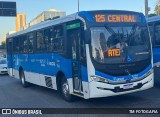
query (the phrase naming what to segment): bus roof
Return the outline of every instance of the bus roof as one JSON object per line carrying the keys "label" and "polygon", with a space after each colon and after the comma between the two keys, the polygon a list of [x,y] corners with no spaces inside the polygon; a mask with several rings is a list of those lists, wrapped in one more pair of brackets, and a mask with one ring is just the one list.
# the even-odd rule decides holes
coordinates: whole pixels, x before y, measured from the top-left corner
{"label": "bus roof", "polygon": [[11,34],[12,35],[7,35],[7,38],[9,38],[23,34],[34,31],[40,29],[50,26],[58,24],[69,21],[75,20],[77,15],[77,13],[75,13],[67,16],[63,16],[63,17],[52,20],[48,20],[34,25],[27,28],[27,29],[19,31],[19,32]]}
{"label": "bus roof", "polygon": [[147,18],[147,21],[148,23],[158,21],[160,20],[160,16],[152,16],[154,17]]}
{"label": "bus roof", "polygon": [[24,34],[30,32],[40,29],[48,27],[54,25],[70,21],[77,19],[78,15],[81,16],[82,16],[86,19],[83,20],[88,20],[88,21],[93,23],[93,19],[94,20],[92,15],[90,14],[95,13],[106,13],[113,14],[111,13],[115,14],[113,13],[117,14],[115,13],[122,14],[138,14],[143,15],[142,13],[138,12],[131,11],[119,10],[97,10],[93,11],[81,11],[70,15],[64,16],[63,17],[52,20],[45,21],[34,25],[29,27],[26,29],[10,35],[7,35],[7,38],[9,38]]}

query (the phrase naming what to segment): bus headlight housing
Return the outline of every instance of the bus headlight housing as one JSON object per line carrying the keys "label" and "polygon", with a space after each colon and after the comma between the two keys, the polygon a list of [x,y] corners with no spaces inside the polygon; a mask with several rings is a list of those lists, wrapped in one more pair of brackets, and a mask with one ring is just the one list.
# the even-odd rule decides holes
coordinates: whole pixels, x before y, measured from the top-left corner
{"label": "bus headlight housing", "polygon": [[108,80],[104,78],[97,76],[94,75],[90,76],[93,81],[98,82],[108,83]]}

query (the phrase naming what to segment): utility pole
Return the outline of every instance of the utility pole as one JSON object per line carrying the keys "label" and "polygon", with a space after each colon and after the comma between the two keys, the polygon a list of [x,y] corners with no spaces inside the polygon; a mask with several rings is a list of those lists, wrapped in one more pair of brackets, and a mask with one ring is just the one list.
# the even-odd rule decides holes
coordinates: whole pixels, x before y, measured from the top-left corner
{"label": "utility pole", "polygon": [[79,0],[78,1],[78,13],[79,11]]}
{"label": "utility pole", "polygon": [[149,11],[148,6],[148,0],[145,0],[145,16],[148,17],[148,9]]}

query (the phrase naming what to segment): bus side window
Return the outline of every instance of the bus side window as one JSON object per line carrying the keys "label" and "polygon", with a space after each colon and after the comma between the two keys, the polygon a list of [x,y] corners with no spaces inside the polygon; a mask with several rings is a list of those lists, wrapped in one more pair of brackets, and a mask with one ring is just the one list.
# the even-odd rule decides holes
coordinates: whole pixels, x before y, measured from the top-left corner
{"label": "bus side window", "polygon": [[152,24],[149,24],[149,29],[151,38],[152,44],[153,46],[154,44],[154,39],[153,41],[154,37],[153,26]]}
{"label": "bus side window", "polygon": [[13,39],[11,38],[9,39],[7,39],[7,52],[8,54],[12,54],[12,47],[13,49],[12,45]]}
{"label": "bus side window", "polygon": [[27,36],[25,35],[22,37],[23,41],[23,53],[27,53],[28,51],[27,52],[28,45]]}
{"label": "bus side window", "polygon": [[81,36],[79,33],[80,38],[79,36],[80,42],[80,56],[81,54],[80,58],[83,62],[86,58],[85,47],[85,42],[84,37],[85,39],[84,32],[85,31],[81,31]]}
{"label": "bus side window", "polygon": [[44,44],[43,40],[44,42],[43,37],[43,32],[41,31],[39,31],[36,33],[37,43],[36,47],[37,51],[41,51],[44,50],[45,46],[44,48]]}
{"label": "bus side window", "polygon": [[26,39],[21,36],[19,42],[19,49],[20,51],[18,52],[23,53],[25,52],[24,42],[25,40]]}
{"label": "bus side window", "polygon": [[49,29],[45,29],[44,32],[44,45],[46,50],[48,51],[52,50],[50,49],[51,45],[51,41],[49,37],[50,37],[50,32],[49,34],[50,30]]}
{"label": "bus side window", "polygon": [[48,51],[52,51],[53,50],[54,42],[53,40],[54,36],[54,32],[53,28],[50,28],[49,31],[49,42],[50,42],[49,46]]}
{"label": "bus side window", "polygon": [[30,33],[28,36],[28,51],[29,53],[33,53],[33,44],[34,40],[33,42],[34,38],[34,33]]}
{"label": "bus side window", "polygon": [[17,37],[13,39],[13,51],[14,53],[18,53],[19,51],[19,45],[18,47],[19,43],[19,38],[21,37]]}
{"label": "bus side window", "polygon": [[160,24],[157,24],[155,27],[155,44],[156,46],[160,46]]}
{"label": "bus side window", "polygon": [[60,26],[56,26],[54,29],[53,43],[53,51],[58,52],[62,52],[64,48],[64,37],[63,30],[63,26],[62,25]]}

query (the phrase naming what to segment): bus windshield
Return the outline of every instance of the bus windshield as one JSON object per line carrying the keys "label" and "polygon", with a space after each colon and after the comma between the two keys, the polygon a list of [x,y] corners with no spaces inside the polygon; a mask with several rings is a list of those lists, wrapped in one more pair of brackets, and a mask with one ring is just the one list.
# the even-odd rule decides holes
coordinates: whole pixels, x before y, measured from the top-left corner
{"label": "bus windshield", "polygon": [[150,44],[149,33],[147,27],[148,26],[138,26],[135,24],[131,26],[119,26],[115,27],[111,26],[101,27],[95,27],[91,28],[91,34],[92,42],[91,40],[92,50],[92,55],[94,59],[95,60],[100,63],[112,64],[123,63],[133,62],[145,60],[149,58],[150,58],[151,50]]}

